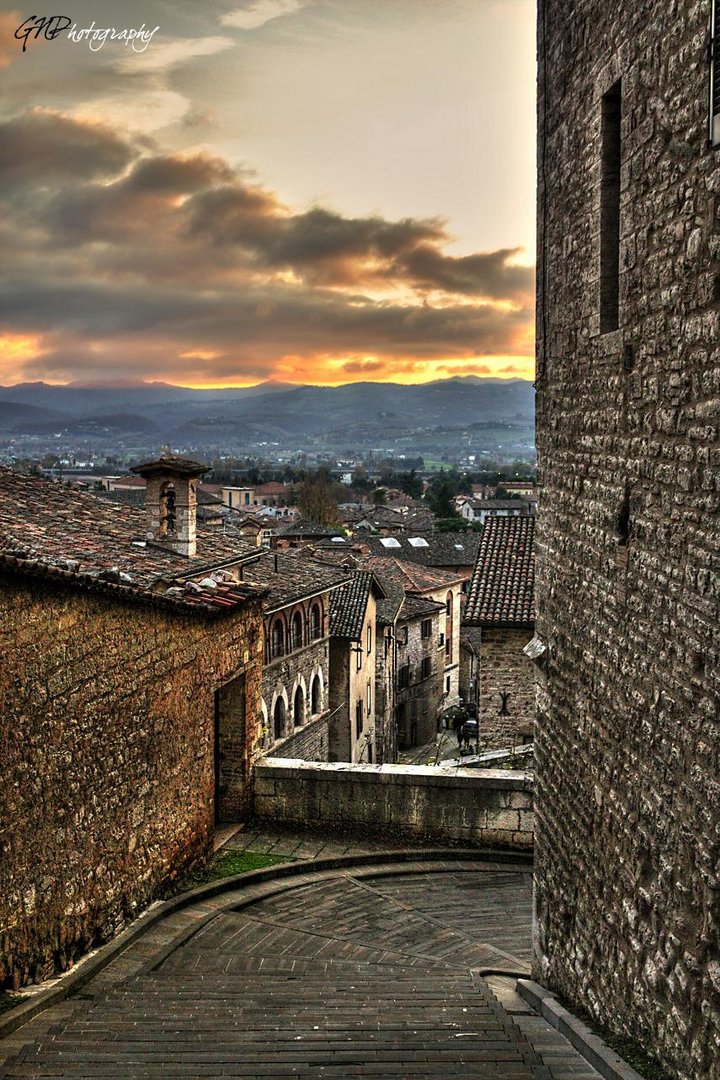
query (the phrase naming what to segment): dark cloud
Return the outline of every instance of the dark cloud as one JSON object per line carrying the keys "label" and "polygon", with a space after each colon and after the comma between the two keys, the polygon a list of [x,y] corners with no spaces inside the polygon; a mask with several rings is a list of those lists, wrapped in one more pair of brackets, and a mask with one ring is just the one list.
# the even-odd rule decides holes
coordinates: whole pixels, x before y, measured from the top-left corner
{"label": "dark cloud", "polygon": [[177,378],[200,367],[206,380],[264,378],[284,356],[336,357],[348,376],[382,372],[388,356],[408,372],[421,360],[527,353],[532,322],[532,271],[512,264],[513,249],[454,258],[443,250],[449,239],[440,219],[388,221],[380,217],[350,218],[320,207],[293,214],[275,195],[212,155],[165,155],[125,141],[107,128],[38,110],[0,126],[5,174],[37,185],[16,188],[12,210],[0,224],[8,250],[16,252],[13,279],[0,288],[0,311],[12,333],[44,335],[45,352],[34,364],[59,378],[94,364],[115,364],[142,375],[142,364],[157,377]]}
{"label": "dark cloud", "polygon": [[87,121],[78,121],[47,110],[38,108],[19,117],[0,123],[0,179],[4,184],[13,183],[48,185],[73,180],[85,183],[118,175],[137,155],[137,150],[106,127]]}

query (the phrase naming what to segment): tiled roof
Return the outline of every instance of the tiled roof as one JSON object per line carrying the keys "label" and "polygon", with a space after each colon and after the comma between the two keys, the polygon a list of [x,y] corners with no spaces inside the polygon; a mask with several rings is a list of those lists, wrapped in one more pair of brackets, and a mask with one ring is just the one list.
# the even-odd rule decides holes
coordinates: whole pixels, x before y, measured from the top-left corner
{"label": "tiled roof", "polygon": [[425,593],[448,587],[463,581],[463,577],[455,572],[419,566],[396,557],[370,555],[360,559],[364,568],[373,570],[382,579],[388,577],[398,584],[395,586],[404,592]]}
{"label": "tiled roof", "polygon": [[252,548],[257,558],[242,565],[242,581],[263,587],[268,594],[264,604],[267,611],[273,611],[303,599],[334,588],[348,581],[350,575],[348,571],[314,562],[305,557],[279,552],[262,551],[258,556],[258,548]]}
{"label": "tiled roof", "polygon": [[495,517],[487,520],[484,526],[481,543],[464,614],[464,623],[479,626],[531,626],[534,622],[534,554],[533,547],[535,518],[531,517]]}
{"label": "tiled roof", "polygon": [[341,535],[339,530],[331,527],[318,524],[304,519],[300,519],[280,526],[276,529],[276,536],[291,537],[315,536],[320,537]]}
{"label": "tiled roof", "polygon": [[203,589],[187,580],[207,576],[221,565],[243,560],[258,549],[209,529],[197,528],[197,557],[189,559],[164,546],[147,541],[147,519],[144,510],[71,489],[59,483],[0,467],[0,552],[4,566],[19,572],[49,576],[85,587],[113,584],[123,587],[123,596],[169,595],[185,607],[228,608],[250,595],[248,588],[219,580]]}
{"label": "tiled roof", "polygon": [[432,615],[436,612],[444,609],[444,605],[427,598],[406,594],[403,603],[400,614],[401,619],[409,619]]}
{"label": "tiled roof", "polygon": [[362,640],[364,622],[369,596],[374,587],[379,598],[385,598],[385,593],[370,571],[358,570],[353,572],[351,579],[343,586],[333,593],[330,604],[330,636]]}
{"label": "tiled roof", "polygon": [[[416,536],[399,536],[394,538],[400,546],[389,550],[382,542],[384,538],[369,536],[358,536],[356,540],[368,546],[373,554],[382,555],[392,554],[395,558],[429,567],[474,566],[476,561],[481,538],[481,533],[465,529],[463,532],[443,533],[428,533]],[[418,544],[411,541],[423,540],[426,544]]]}
{"label": "tiled roof", "polygon": [[271,481],[253,488],[256,495],[279,495],[286,494],[289,490],[283,482]]}

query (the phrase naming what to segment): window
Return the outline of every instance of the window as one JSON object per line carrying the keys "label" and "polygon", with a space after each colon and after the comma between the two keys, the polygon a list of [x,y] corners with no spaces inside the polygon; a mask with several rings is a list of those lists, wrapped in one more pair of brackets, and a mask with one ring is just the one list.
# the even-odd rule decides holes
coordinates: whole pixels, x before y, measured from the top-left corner
{"label": "window", "polygon": [[284,628],[281,620],[277,620],[272,626],[271,639],[271,658],[276,658],[284,655]]}
{"label": "window", "polygon": [[427,679],[431,674],[431,660],[428,656],[422,659],[421,666],[421,679]]}
{"label": "window", "polygon": [[363,727],[363,703],[361,700],[356,703],[356,713],[355,724],[356,738],[360,738]]}
{"label": "window", "polygon": [[432,619],[424,619],[421,624],[421,638],[426,639],[430,637],[432,633]]}
{"label": "window", "polygon": [[407,625],[404,625],[397,628],[397,643],[400,645],[407,645],[408,641],[408,629]]}
{"label": "window", "polygon": [[368,656],[371,654],[372,648],[372,625],[368,624],[367,628],[366,637],[366,648]]}
{"label": "window", "polygon": [[276,702],[273,717],[273,727],[275,740],[283,738],[285,733],[286,709],[284,699],[280,696]]}
{"label": "window", "polygon": [[453,605],[453,596],[452,592],[448,592],[446,599],[446,614],[448,617],[452,617]]}
{"label": "window", "polygon": [[366,689],[366,712],[369,717],[372,711],[372,700],[371,683],[368,681]]}
{"label": "window", "polygon": [[310,629],[311,639],[315,640],[321,636],[321,627],[322,623],[321,616],[321,608],[316,604],[311,608],[310,617]]}
{"label": "window", "polygon": [[620,219],[621,145],[621,81],[619,81],[603,96],[601,121],[602,125],[600,255],[600,332],[605,333],[617,330],[619,326]]}
{"label": "window", "polygon": [[451,688],[451,680],[450,676],[446,676],[445,687],[445,693],[449,695]]}
{"label": "window", "polygon": [[710,61],[710,80],[709,99],[710,103],[709,116],[709,141],[712,147],[720,147],[720,0],[712,0],[711,25],[711,37],[709,57]]}
{"label": "window", "polygon": [[311,685],[311,711],[313,715],[318,714],[321,710],[321,687],[319,675],[315,675]]}
{"label": "window", "polygon": [[356,660],[356,670],[359,671],[362,669],[363,657],[363,652],[362,647],[359,643],[355,648]]}
{"label": "window", "polygon": [[173,482],[167,482],[162,485],[160,496],[160,537],[175,534],[176,528],[176,492]]}
{"label": "window", "polygon": [[304,720],[304,693],[302,687],[298,685],[294,699],[293,714],[295,727],[298,727],[302,725]]}
{"label": "window", "polygon": [[303,620],[300,612],[295,612],[292,621],[292,647],[295,649],[301,648],[303,644]]}
{"label": "window", "polygon": [[407,688],[410,682],[410,669],[409,665],[405,665],[399,669],[398,676],[398,686],[400,689]]}

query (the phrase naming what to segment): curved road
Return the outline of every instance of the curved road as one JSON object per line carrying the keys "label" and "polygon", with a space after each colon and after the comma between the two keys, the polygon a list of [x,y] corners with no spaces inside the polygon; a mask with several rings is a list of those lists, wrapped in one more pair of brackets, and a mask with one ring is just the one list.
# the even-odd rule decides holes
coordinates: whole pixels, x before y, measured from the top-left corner
{"label": "curved road", "polygon": [[386,865],[304,875],[303,879],[241,890],[195,906],[168,929],[149,933],[88,985],[81,995],[53,1008],[7,1040],[4,1077],[47,1078],[113,1077],[122,1080],[192,1077],[467,1077],[512,1080],[558,1080],[562,1077],[590,1078],[596,1075],[545,1023],[527,1015],[523,1024],[504,1008],[480,973],[489,969],[511,972],[527,968],[530,949],[531,876],[527,867],[490,862],[449,862],[440,864]]}

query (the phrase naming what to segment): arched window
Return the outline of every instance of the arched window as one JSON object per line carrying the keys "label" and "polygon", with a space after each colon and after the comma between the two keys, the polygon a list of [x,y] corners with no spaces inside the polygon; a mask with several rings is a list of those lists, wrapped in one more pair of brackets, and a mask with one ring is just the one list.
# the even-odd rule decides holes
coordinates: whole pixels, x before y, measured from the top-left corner
{"label": "arched window", "polygon": [[310,616],[310,623],[311,639],[314,640],[320,637],[322,628],[321,608],[318,604],[314,604],[311,609]]}
{"label": "arched window", "polygon": [[319,676],[315,674],[311,686],[311,712],[313,715],[318,714],[321,710],[321,685]]}
{"label": "arched window", "polygon": [[453,634],[453,605],[454,599],[452,591],[447,592],[446,605],[445,643],[446,662],[452,662]]}
{"label": "arched window", "polygon": [[276,658],[284,655],[284,627],[282,621],[278,618],[272,626],[271,637],[271,658]]}
{"label": "arched window", "polygon": [[160,537],[176,533],[176,494],[174,484],[169,481],[162,485],[160,493]]}
{"label": "arched window", "polygon": [[304,721],[304,693],[302,687],[299,685],[295,693],[293,710],[294,718],[294,725],[297,727],[302,725]]}
{"label": "arched window", "polygon": [[277,700],[275,705],[273,717],[273,727],[275,740],[283,738],[285,734],[286,714],[286,708],[284,699],[281,695]]}
{"label": "arched window", "polygon": [[298,611],[293,615],[292,622],[292,645],[293,649],[301,648],[303,644],[303,623],[302,614]]}

